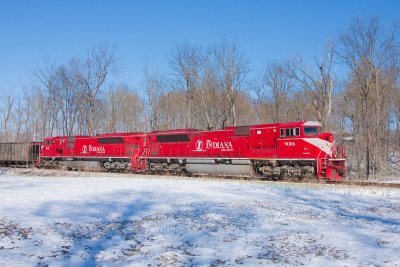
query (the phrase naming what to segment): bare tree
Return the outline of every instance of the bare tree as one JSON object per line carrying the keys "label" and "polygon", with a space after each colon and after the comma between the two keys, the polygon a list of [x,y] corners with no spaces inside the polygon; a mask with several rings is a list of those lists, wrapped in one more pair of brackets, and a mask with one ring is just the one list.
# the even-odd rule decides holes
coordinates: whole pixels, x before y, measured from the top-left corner
{"label": "bare tree", "polygon": [[[217,80],[216,75],[216,65],[211,55],[210,50],[206,51],[203,51],[200,61],[199,72],[200,74],[196,76],[196,81],[199,88],[199,92],[197,92],[198,97],[201,101],[201,108],[203,112],[201,114],[205,114],[206,124],[206,129],[211,129],[215,128],[217,123],[216,119],[215,112],[219,105],[220,104],[215,102],[218,101],[218,96],[216,96],[218,88]],[[204,123],[200,123],[200,125],[204,125]]]}
{"label": "bare tree", "polygon": [[54,98],[53,92],[55,92],[54,85],[54,80],[53,80],[55,69],[56,68],[54,63],[51,63],[49,59],[45,59],[42,66],[34,73],[38,83],[35,87],[36,93],[41,94],[44,98],[44,102],[40,108],[47,113],[45,117],[42,117],[46,120],[43,123],[44,134],[49,135],[59,134],[60,132],[56,131],[57,126],[58,122],[58,118],[60,110]]}
{"label": "bare tree", "polygon": [[108,92],[105,102],[106,110],[106,114],[105,114],[108,119],[106,121],[104,130],[107,132],[121,132],[134,131],[145,130],[143,123],[143,114],[144,106],[140,98],[137,93],[130,89],[126,84],[120,84]]}
{"label": "bare tree", "polygon": [[15,97],[11,95],[8,95],[1,98],[0,97],[1,102],[0,111],[2,115],[1,117],[2,127],[1,136],[1,140],[6,142],[10,141],[10,137],[12,134],[10,127],[10,123],[14,106],[15,101]]}
{"label": "bare tree", "polygon": [[184,92],[180,90],[169,90],[160,96],[160,124],[159,128],[164,130],[171,129],[177,129],[185,127],[185,123],[187,116],[187,110],[185,105],[181,105],[180,103],[184,103],[186,96]]}
{"label": "bare tree", "polygon": [[54,116],[57,120],[57,124],[61,134],[64,135],[72,135],[75,131],[77,112],[77,107],[81,97],[80,95],[76,95],[75,89],[77,85],[73,77],[71,65],[58,65],[60,66],[52,67],[50,73],[41,70],[38,77],[47,88],[49,100],[54,108],[53,112]]}
{"label": "bare tree", "polygon": [[185,100],[188,111],[187,112],[187,120],[185,126],[189,128],[193,127],[195,112],[194,106],[195,104],[195,95],[198,88],[198,83],[200,79],[200,72],[201,50],[195,47],[190,46],[186,43],[175,46],[175,48],[169,56],[168,61],[171,68],[174,74],[175,78],[175,88],[182,88],[186,95]]}
{"label": "bare tree", "polygon": [[285,120],[285,112],[287,115],[287,107],[285,107],[285,103],[287,103],[288,99],[294,88],[295,77],[294,70],[294,62],[291,60],[280,62],[273,62],[268,64],[265,69],[263,76],[263,81],[268,87],[271,93],[272,100],[273,104],[273,122],[276,123]]}
{"label": "bare tree", "polygon": [[161,120],[161,109],[160,102],[161,98],[166,91],[166,83],[165,79],[162,74],[160,74],[158,70],[151,69],[149,66],[145,66],[143,71],[144,75],[143,87],[146,94],[146,110],[148,125],[151,131],[159,130],[162,123]]}
{"label": "bare tree", "polygon": [[[240,91],[247,76],[248,69],[247,68],[247,62],[242,54],[238,50],[235,43],[229,43],[225,42],[218,46],[213,49],[217,64],[218,68],[217,71],[220,86],[223,92],[223,96],[226,100],[227,106],[228,104],[227,114],[224,114],[226,120],[230,120],[231,124],[236,126],[236,120],[237,116],[236,111],[236,103],[237,97]],[[222,128],[225,126],[226,121],[223,121]]]}
{"label": "bare tree", "polygon": [[110,74],[117,71],[116,59],[115,58],[116,49],[109,46],[109,45],[104,44],[94,48],[88,53],[86,58],[83,60],[76,59],[74,62],[74,78],[80,88],[75,88],[75,94],[83,96],[83,104],[86,110],[86,116],[87,130],[89,135],[94,135],[96,130],[96,112],[96,98],[105,88],[105,83]]}
{"label": "bare tree", "polygon": [[339,36],[339,47],[338,54],[342,60],[350,68],[350,81],[348,90],[354,97],[346,99],[350,102],[357,101],[353,104],[349,103],[349,106],[355,107],[353,123],[355,138],[360,140],[361,145],[360,149],[364,151],[365,169],[366,176],[369,177],[372,170],[372,177],[379,169],[379,165],[382,159],[382,149],[383,145],[381,137],[385,135],[386,123],[393,97],[391,90],[394,86],[384,86],[384,82],[391,70],[398,64],[399,52],[399,33],[398,28],[394,28],[387,33],[377,18],[373,17],[366,20],[354,19],[349,28]]}
{"label": "bare tree", "polygon": [[35,141],[44,140],[42,139],[50,134],[47,132],[48,116],[48,110],[47,99],[43,92],[42,88],[38,85],[34,85],[30,90],[26,92],[26,95],[32,104],[31,109],[31,116],[30,120],[32,132],[32,140]]}
{"label": "bare tree", "polygon": [[253,103],[251,97],[246,93],[248,92],[241,91],[243,92],[239,92],[236,98],[236,110],[237,114],[236,119],[236,125],[249,125],[254,124],[258,122],[255,109],[254,108],[252,104]]}
{"label": "bare tree", "polygon": [[333,92],[335,86],[334,82],[335,80],[332,73],[332,66],[335,53],[334,42],[328,42],[325,49],[325,55],[319,59],[315,58],[315,64],[317,68],[314,70],[306,65],[301,59],[297,69],[296,77],[310,99],[309,103],[311,104],[315,113],[315,118],[322,123],[323,127],[326,127],[330,115],[332,111]]}

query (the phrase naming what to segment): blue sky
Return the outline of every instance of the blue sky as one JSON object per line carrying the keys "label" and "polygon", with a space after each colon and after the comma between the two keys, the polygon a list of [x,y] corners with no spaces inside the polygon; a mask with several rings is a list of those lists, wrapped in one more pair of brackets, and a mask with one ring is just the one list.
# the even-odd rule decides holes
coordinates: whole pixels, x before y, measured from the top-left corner
{"label": "blue sky", "polygon": [[400,1],[356,0],[319,1],[313,0],[249,1],[241,0],[155,1],[101,0],[97,1],[71,0],[36,1],[2,0],[0,4],[0,90],[7,92],[19,92],[32,81],[34,72],[45,58],[61,63],[74,56],[82,56],[91,48],[104,42],[118,46],[117,57],[122,71],[119,79],[135,88],[139,87],[144,62],[150,62],[162,70],[166,68],[166,56],[173,47],[183,42],[199,46],[208,46],[224,41],[234,41],[249,60],[251,71],[258,72],[267,61],[289,58],[298,54],[310,60],[322,49],[324,42],[346,28],[354,17],[378,16],[386,27],[390,27],[393,22],[400,22]]}

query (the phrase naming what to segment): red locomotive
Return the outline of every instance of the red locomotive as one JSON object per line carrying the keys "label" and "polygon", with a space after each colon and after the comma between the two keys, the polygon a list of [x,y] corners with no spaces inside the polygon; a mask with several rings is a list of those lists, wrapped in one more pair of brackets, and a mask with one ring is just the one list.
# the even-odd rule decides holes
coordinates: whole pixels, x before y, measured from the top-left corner
{"label": "red locomotive", "polygon": [[345,148],[336,146],[332,133],[321,133],[321,123],[309,121],[299,122],[254,125],[248,126],[230,126],[223,130],[203,131],[192,129],[183,129],[166,131],[126,133],[100,134],[94,137],[84,136],[64,136],[50,137],[45,139],[38,161],[39,167],[63,167],[69,169],[104,170],[129,170],[135,172],[205,174],[237,176],[245,176],[278,179],[289,177],[314,177],[331,180],[343,180],[345,173]]}

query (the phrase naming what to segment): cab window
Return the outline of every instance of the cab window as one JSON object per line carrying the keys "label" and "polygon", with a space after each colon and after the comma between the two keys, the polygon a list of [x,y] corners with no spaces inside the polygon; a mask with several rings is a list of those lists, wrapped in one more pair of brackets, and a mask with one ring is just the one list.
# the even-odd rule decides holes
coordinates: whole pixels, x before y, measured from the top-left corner
{"label": "cab window", "polygon": [[284,130],[282,127],[280,130],[280,137],[284,137]]}
{"label": "cab window", "polygon": [[313,136],[318,134],[319,132],[319,128],[317,127],[304,127],[304,134],[309,136]]}
{"label": "cab window", "polygon": [[300,136],[300,128],[296,127],[297,128],[292,128],[280,129],[280,135],[281,137],[288,136],[286,137],[295,136]]}

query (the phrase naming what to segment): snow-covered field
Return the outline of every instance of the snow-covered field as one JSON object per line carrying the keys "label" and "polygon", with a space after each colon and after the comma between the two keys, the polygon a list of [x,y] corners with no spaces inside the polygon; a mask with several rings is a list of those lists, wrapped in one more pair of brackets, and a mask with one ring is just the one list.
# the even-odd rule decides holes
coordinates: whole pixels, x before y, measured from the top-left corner
{"label": "snow-covered field", "polygon": [[164,177],[86,173],[37,173],[0,169],[0,266],[86,266],[90,265],[147,266],[255,266],[400,266],[400,190],[385,188],[363,188],[326,185],[287,184],[261,182]]}

